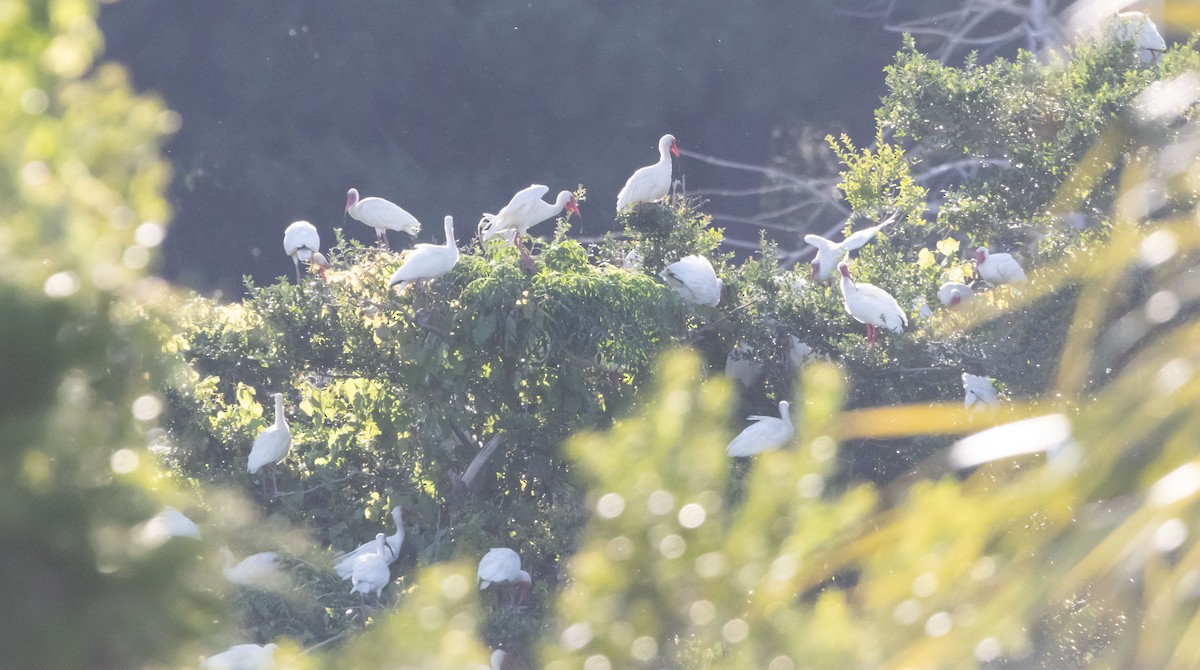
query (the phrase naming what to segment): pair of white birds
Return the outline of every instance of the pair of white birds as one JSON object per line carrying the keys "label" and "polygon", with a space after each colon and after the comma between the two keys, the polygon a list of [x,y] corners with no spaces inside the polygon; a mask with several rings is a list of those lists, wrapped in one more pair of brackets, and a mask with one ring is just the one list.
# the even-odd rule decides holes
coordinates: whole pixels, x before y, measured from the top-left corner
{"label": "pair of white birds", "polygon": [[[414,238],[421,230],[421,224],[415,217],[399,206],[385,199],[376,197],[361,198],[357,188],[350,188],[347,193],[344,213],[376,230],[377,242],[388,248],[387,231],[401,231]],[[284,240],[285,253],[291,256],[296,267],[297,283],[301,281],[299,267],[301,262],[317,266],[323,279],[329,262],[320,252],[320,237],[316,228],[309,221],[298,221],[289,225],[285,231]]]}
{"label": "pair of white birds", "polygon": [[397,560],[405,538],[405,531],[403,523],[403,506],[395,506],[391,512],[396,528],[395,534],[388,536],[378,532],[374,540],[362,544],[355,549],[340,556],[335,560],[334,570],[342,580],[350,580],[352,584],[351,593],[360,593],[363,597],[372,592],[378,600],[383,589],[391,581],[390,566]]}
{"label": "pair of white birds", "polygon": [[[778,406],[780,417],[753,415],[747,418],[753,423],[738,434],[727,446],[727,455],[734,457],[746,457],[767,451],[779,449],[786,445],[793,439],[795,432],[790,413],[790,404],[786,401],[781,401]],[[962,372],[962,381],[964,392],[964,406],[968,409],[980,410],[996,406],[999,402],[998,393],[991,378]]]}
{"label": "pair of white birds", "polygon": [[[532,227],[565,211],[581,216],[576,200],[569,191],[561,191],[553,204],[541,200],[550,190],[545,185],[532,185],[514,195],[510,202],[496,214],[485,213],[478,224],[478,236],[485,241],[499,238],[508,240],[520,247],[520,238]],[[669,133],[660,138],[658,145],[659,161],[635,171],[618,194],[617,207],[618,212],[638,204],[660,200],[669,195],[673,175],[671,155],[679,156],[676,139]]]}

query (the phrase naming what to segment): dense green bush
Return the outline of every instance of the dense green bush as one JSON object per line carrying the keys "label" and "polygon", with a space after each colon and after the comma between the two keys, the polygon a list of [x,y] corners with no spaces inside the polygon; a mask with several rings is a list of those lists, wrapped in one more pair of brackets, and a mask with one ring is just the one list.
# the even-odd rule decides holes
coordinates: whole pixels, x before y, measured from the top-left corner
{"label": "dense green bush", "polygon": [[[21,381],[2,394],[5,596],[23,615],[4,630],[6,655],[20,667],[149,667],[188,664],[234,643],[282,642],[287,667],[465,667],[503,646],[519,667],[652,668],[940,667],[953,665],[1187,667],[1196,656],[1197,499],[1195,301],[1197,96],[1182,95],[1200,65],[1196,52],[1177,47],[1154,69],[1137,65],[1122,45],[1084,45],[1059,60],[947,68],[906,50],[891,71],[876,146],[862,150],[837,140],[847,200],[864,219],[899,210],[899,220],[855,255],[854,276],[889,289],[906,308],[948,279],[970,279],[976,245],[1020,252],[1031,277],[1024,287],[985,289],[962,310],[943,309],[870,347],[837,292],[779,264],[770,245],[738,267],[717,251],[721,236],[694,202],[643,205],[621,217],[625,235],[588,250],[559,230],[533,245],[535,268],[526,272],[511,244],[470,242],[451,274],[399,294],[385,285],[401,256],[341,239],[331,250],[329,279],[255,286],[236,304],[173,295],[141,275],[166,217],[158,141],[171,120],[154,101],[131,97],[118,70],[102,69],[85,78],[89,14],[70,2],[19,17],[13,99],[46,96],[45,110],[8,110],[9,168],[22,174],[5,205],[0,340],[7,379]],[[406,507],[407,537],[381,604],[363,607],[328,567],[336,554],[374,536],[395,504]],[[794,400],[797,435],[791,448],[734,461],[722,449],[747,414],[773,414],[780,399]],[[244,471],[252,440],[274,418],[266,407],[273,392],[283,393],[294,446],[279,470],[279,497]],[[534,579],[531,597],[519,608],[477,591],[473,565],[492,546],[516,548]],[[709,255],[726,286],[717,307],[687,305],[657,277],[661,267],[691,252]],[[218,579],[221,546],[239,555],[278,550],[288,577],[282,589],[236,589]],[[942,192],[926,193],[911,176],[934,155],[998,158],[1012,161]],[[203,539],[146,543],[140,523],[171,502],[201,522]],[[993,376],[1005,392],[1004,408],[970,413],[962,409],[962,371]],[[762,365],[762,379],[743,387],[720,377],[732,352]],[[1041,414],[1044,422],[950,446],[958,435]],[[795,371],[787,362],[794,336],[820,357]],[[1035,109],[1072,110],[1063,126]],[[620,266],[629,249],[643,257],[641,269]],[[482,468],[474,459],[499,444]]]}

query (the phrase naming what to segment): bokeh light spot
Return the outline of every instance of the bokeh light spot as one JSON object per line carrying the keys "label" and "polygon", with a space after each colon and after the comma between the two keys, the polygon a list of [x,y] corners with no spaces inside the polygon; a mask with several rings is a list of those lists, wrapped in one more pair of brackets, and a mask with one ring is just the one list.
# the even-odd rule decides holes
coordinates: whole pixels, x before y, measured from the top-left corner
{"label": "bokeh light spot", "polygon": [[732,643],[737,643],[743,641],[748,637],[750,630],[748,624],[741,618],[729,620],[722,628],[722,635],[727,642]]}
{"label": "bokeh light spot", "polygon": [[624,499],[618,494],[614,492],[610,492],[600,497],[596,506],[596,511],[599,516],[606,519],[612,519],[617,517],[624,511],[625,505]]}
{"label": "bokeh light spot", "polygon": [[120,449],[113,454],[110,460],[110,464],[112,469],[115,474],[128,474],[132,472],[137,468],[139,461],[137,453],[130,449]]}
{"label": "bokeh light spot", "polygon": [[703,507],[697,503],[690,503],[685,505],[680,509],[678,517],[680,525],[685,528],[693,529],[702,525],[705,521],[706,517],[706,513]]}

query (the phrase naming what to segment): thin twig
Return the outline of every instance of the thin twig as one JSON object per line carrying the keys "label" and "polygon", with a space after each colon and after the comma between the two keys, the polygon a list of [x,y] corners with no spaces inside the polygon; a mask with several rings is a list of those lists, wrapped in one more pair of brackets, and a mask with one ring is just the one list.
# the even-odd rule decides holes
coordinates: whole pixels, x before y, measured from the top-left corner
{"label": "thin twig", "polygon": [[345,636],[345,632],[335,635],[312,646],[303,650],[300,655],[306,655],[324,646]]}
{"label": "thin twig", "polygon": [[270,498],[275,499],[293,495],[304,495],[328,486],[350,480],[359,473],[352,473],[351,475],[327,481],[307,489],[288,492],[278,492]]}

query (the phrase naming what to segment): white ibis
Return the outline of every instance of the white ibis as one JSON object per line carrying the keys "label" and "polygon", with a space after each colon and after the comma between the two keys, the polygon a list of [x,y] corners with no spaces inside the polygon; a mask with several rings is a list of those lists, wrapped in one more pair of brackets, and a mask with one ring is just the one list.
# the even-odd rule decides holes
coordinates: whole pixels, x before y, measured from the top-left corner
{"label": "white ibis", "polygon": [[[374,540],[362,544],[357,548],[338,557],[335,562],[334,570],[342,580],[351,579],[354,565],[358,557],[376,552],[376,545]],[[385,557],[389,565],[396,561],[405,538],[405,531],[403,525],[403,509],[400,505],[391,509],[397,532],[385,538]]]}
{"label": "white ibis", "polygon": [[1019,263],[1009,253],[989,253],[987,246],[981,246],[976,251],[975,255],[977,271],[980,277],[993,286],[1010,283],[1022,283],[1026,281],[1025,273]]}
{"label": "white ibis", "polygon": [[903,326],[907,325],[907,318],[894,297],[884,290],[869,283],[856,283],[852,281],[847,263],[842,263],[837,266],[842,276],[841,285],[845,308],[852,318],[867,325],[867,338],[869,343],[874,343],[876,339],[876,327],[883,327],[895,333],[903,333]]}
{"label": "white ibis", "polygon": [[794,436],[794,428],[789,412],[790,404],[786,401],[780,401],[779,406],[780,418],[758,415],[749,416],[748,420],[754,422],[735,437],[727,447],[727,454],[732,457],[745,457],[780,448],[787,444]]}
{"label": "white ibis", "polygon": [[621,267],[628,270],[635,271],[639,270],[642,268],[644,260],[643,256],[635,249],[631,249],[624,257],[622,260]]}
{"label": "white ibis", "polygon": [[926,319],[933,316],[933,312],[929,305],[925,296],[918,296],[912,300],[912,304],[913,310],[917,319]]}
{"label": "white ibis", "polygon": [[716,306],[720,300],[723,283],[716,275],[715,271],[707,258],[699,255],[691,255],[667,266],[660,274],[667,284],[681,296],[688,303]]}
{"label": "white ibis", "polygon": [[265,429],[256,437],[249,455],[247,467],[247,472],[252,475],[257,473],[265,466],[271,466],[272,495],[278,496],[278,491],[276,481],[275,465],[282,461],[287,455],[291,446],[291,436],[284,412],[283,397],[282,393],[274,393],[275,407],[275,421],[273,425]]}
{"label": "white ibis", "polygon": [[955,307],[964,302],[974,297],[974,291],[966,284],[959,282],[945,282],[939,289],[937,294],[939,300],[943,306],[950,307]]}
{"label": "white ibis", "polygon": [[820,358],[828,359],[828,357],[819,354],[809,345],[793,335],[789,336],[790,340],[790,345],[787,353],[788,359],[788,367],[793,372],[799,369],[805,363]]}
{"label": "white ibis", "polygon": [[452,216],[445,216],[444,221],[446,240],[445,245],[428,244],[424,243],[418,244],[407,254],[401,267],[395,271],[389,281],[389,287],[399,285],[401,292],[410,283],[438,278],[450,272],[458,261],[459,254],[454,233]]}
{"label": "white ibis", "polygon": [[402,208],[386,199],[375,197],[360,198],[358,190],[352,187],[347,193],[345,212],[351,217],[375,229],[378,241],[385,247],[389,246],[385,231],[403,231],[411,237],[415,237],[421,230],[421,224],[415,217]]}
{"label": "white ibis", "polygon": [[171,507],[164,507],[164,509],[146,522],[141,528],[140,535],[143,542],[150,545],[158,545],[171,538],[189,538],[199,540],[201,539],[199,527],[193,521],[177,510]]}
{"label": "white ibis", "polygon": [[480,590],[486,589],[493,584],[511,584],[516,586],[516,601],[518,605],[524,601],[531,584],[531,575],[526,571],[521,569],[521,563],[519,555],[514,550],[507,548],[493,548],[480,559],[477,575]]}
{"label": "white ibis", "polygon": [[725,366],[725,374],[734,379],[747,388],[754,386],[764,373],[764,367],[762,363],[754,359],[755,351],[751,346],[743,342],[739,342],[728,354]]}
{"label": "white ibis", "polygon": [[245,587],[266,588],[275,585],[281,577],[278,554],[274,552],[262,552],[250,555],[235,564],[232,552],[227,548],[222,548],[221,552],[224,558],[224,565],[222,572],[228,581],[235,585]]}
{"label": "white ibis", "polygon": [[965,372],[961,374],[964,393],[964,407],[969,410],[973,409],[980,410],[999,405],[998,392],[992,382],[991,378],[974,375]]}
{"label": "white ibis", "polygon": [[350,593],[360,593],[360,598],[364,601],[367,594],[374,593],[376,600],[380,599],[383,588],[389,583],[391,578],[386,541],[386,536],[379,532],[376,536],[374,551],[362,554],[356,558],[351,574],[352,587]]}
{"label": "white ibis", "polygon": [[508,654],[502,650],[498,649],[494,650],[490,658],[490,670],[505,670],[507,667]]}
{"label": "white ibis", "polygon": [[817,254],[811,263],[812,271],[811,276],[814,281],[827,281],[833,274],[838,264],[849,252],[860,248],[872,239],[876,233],[896,220],[901,212],[897,211],[878,225],[855,232],[846,237],[842,242],[836,243],[818,235],[812,234],[805,235],[804,241],[817,249]]}
{"label": "white ibis", "polygon": [[1117,14],[1115,18],[1114,33],[1116,39],[1121,42],[1134,41],[1137,54],[1142,63],[1156,63],[1158,59],[1166,49],[1167,45],[1151,18],[1143,12],[1125,12]]}
{"label": "white ibis", "polygon": [[674,135],[666,134],[660,138],[658,143],[659,159],[655,164],[638,169],[631,175],[618,195],[616,209],[618,213],[626,208],[642,203],[660,200],[669,194],[672,182],[672,163],[671,154],[679,157],[679,151]]}
{"label": "white ibis", "polygon": [[550,191],[548,186],[534,184],[516,193],[507,205],[496,214],[485,213],[479,222],[478,233],[481,239],[485,241],[498,238],[505,239],[511,234],[513,243],[521,250],[523,260],[528,262],[532,260],[520,244],[520,239],[531,227],[556,216],[564,210],[581,216],[577,203],[573,195],[567,191],[561,191],[553,204],[541,200]]}
{"label": "white ibis", "polygon": [[202,670],[273,670],[275,666],[275,653],[278,645],[272,643],[267,645],[249,644],[237,645],[223,652],[207,658],[198,666]]}
{"label": "white ibis", "polygon": [[328,261],[320,252],[320,238],[317,229],[310,223],[306,221],[296,221],[289,225],[285,231],[283,244],[285,252],[292,258],[296,271],[297,283],[301,283],[300,262],[309,263],[318,267],[320,275],[324,280]]}

